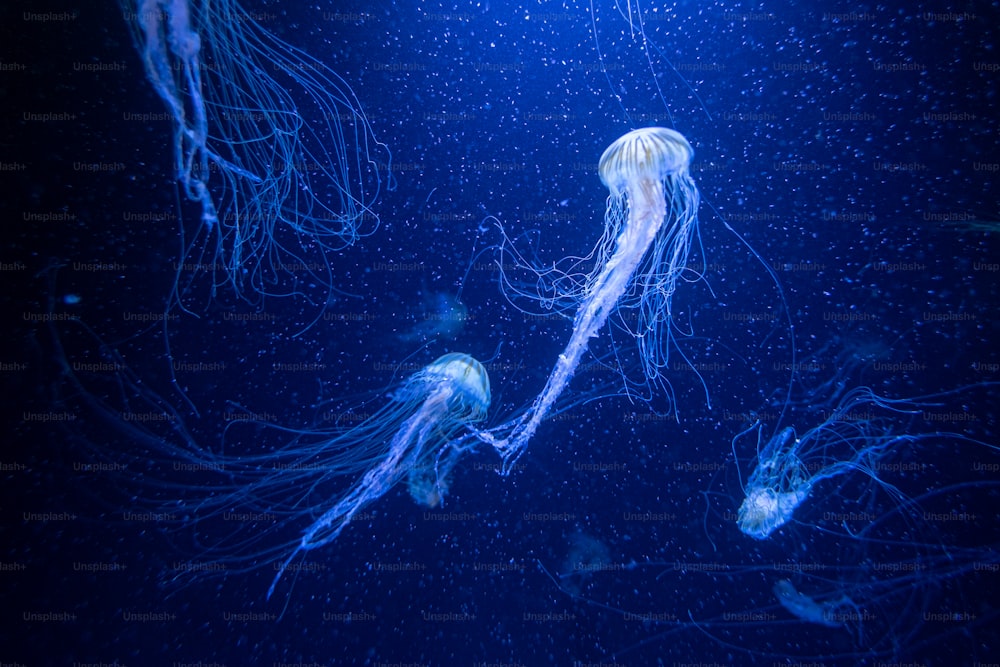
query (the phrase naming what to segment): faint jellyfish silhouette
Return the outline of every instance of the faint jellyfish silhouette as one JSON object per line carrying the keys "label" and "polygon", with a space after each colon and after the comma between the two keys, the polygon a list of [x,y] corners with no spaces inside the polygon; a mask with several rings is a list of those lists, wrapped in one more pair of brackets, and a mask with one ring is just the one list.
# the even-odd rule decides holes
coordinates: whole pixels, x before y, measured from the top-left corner
{"label": "faint jellyfish silhouette", "polygon": [[459,297],[448,292],[429,291],[425,289],[422,295],[420,306],[415,310],[416,324],[398,335],[398,340],[407,343],[425,343],[429,341],[446,341],[455,339],[462,331],[470,317],[468,310]]}
{"label": "faint jellyfish silhouette", "polygon": [[559,576],[560,584],[568,593],[576,595],[580,594],[595,573],[605,570],[609,567],[611,559],[609,550],[606,544],[594,537],[578,529],[569,538],[569,549],[563,562]]}
{"label": "faint jellyfish silhouette", "polygon": [[[773,587],[774,594],[783,607],[796,616],[805,621],[830,627],[845,627],[846,619],[858,616],[857,605],[845,595],[836,596],[825,600],[816,600],[796,590],[792,582],[785,578],[776,582]],[[850,607],[855,614],[846,613],[840,610]]]}

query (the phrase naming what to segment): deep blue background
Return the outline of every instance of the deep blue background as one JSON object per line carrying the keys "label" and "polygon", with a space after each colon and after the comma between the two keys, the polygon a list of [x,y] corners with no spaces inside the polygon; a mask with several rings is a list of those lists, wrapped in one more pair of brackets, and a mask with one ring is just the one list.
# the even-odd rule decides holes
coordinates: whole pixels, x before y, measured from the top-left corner
{"label": "deep blue background", "polygon": [[[2,361],[25,365],[2,373],[9,431],[2,461],[23,466],[4,470],[3,561],[27,566],[6,572],[1,662],[159,664],[181,663],[462,664],[684,663],[771,664],[787,657],[836,664],[861,663],[873,647],[881,659],[969,665],[996,656],[995,572],[945,578],[946,564],[929,555],[913,602],[900,590],[872,595],[868,635],[800,623],[773,602],[776,563],[821,562],[846,568],[844,590],[864,600],[860,579],[865,559],[920,557],[816,532],[824,505],[767,542],[753,543],[724,518],[742,499],[735,470],[750,470],[754,438],[743,439],[736,464],[730,442],[757,411],[771,433],[787,394],[790,364],[811,361],[792,394],[817,401],[792,413],[804,431],[822,419],[824,397],[808,393],[836,375],[894,397],[916,396],[996,378],[1000,196],[998,165],[998,75],[976,65],[996,62],[997,6],[977,1],[963,6],[827,4],[806,9],[766,3],[640,5],[649,51],[612,3],[502,3],[344,3],[336,7],[257,3],[268,30],[328,64],[352,83],[380,139],[392,148],[398,186],[376,205],[383,224],[374,236],[332,259],[344,292],[329,309],[358,318],[320,323],[295,337],[314,312],[293,300],[266,302],[275,322],[233,322],[222,312],[255,312],[223,296],[171,324],[170,357],[160,329],[124,321],[121,312],[162,312],[172,282],[179,226],[195,224],[196,208],[176,201],[167,123],[121,123],[123,113],[161,112],[117,6],[75,9],[75,19],[46,25],[21,20],[21,6],[3,9],[4,62],[25,63],[25,71],[2,73],[4,160],[27,168],[4,173],[3,262],[24,265],[4,274],[4,310],[12,333]],[[547,263],[588,252],[602,231],[605,192],[594,170],[604,147],[630,128],[669,125],[687,136],[696,150],[693,174],[702,192],[701,241],[692,265],[706,264],[705,280],[683,284],[674,299],[679,322],[694,334],[678,343],[703,380],[676,356],[673,403],[659,396],[651,407],[618,396],[578,407],[543,426],[512,477],[494,475],[497,457],[485,448],[461,466],[445,509],[475,520],[437,521],[397,489],[329,547],[310,556],[327,569],[302,575],[288,594],[264,600],[273,569],[172,583],[170,563],[191,557],[183,529],[120,520],[137,485],[73,468],[102,446],[109,458],[137,456],[128,435],[105,426],[57,376],[50,328],[24,319],[67,293],[81,297],[70,309],[127,359],[149,389],[178,406],[196,440],[214,448],[232,403],[293,427],[306,426],[323,399],[380,405],[385,388],[407,374],[381,370],[404,360],[418,367],[453,349],[490,360],[495,424],[531,402],[569,335],[569,321],[526,317],[500,293],[490,246],[501,242],[491,216]],[[987,473],[968,471],[984,454],[945,441],[900,456],[932,467],[905,491],[915,496],[938,477],[961,482],[976,513],[975,525],[918,533],[918,539],[961,546],[996,544],[997,499]],[[411,335],[443,297],[461,299],[470,316],[461,329],[422,345]],[[995,393],[975,392],[953,409],[978,414],[975,435],[995,444]],[[225,363],[223,373],[179,375],[196,416],[169,382],[170,362]],[[581,558],[604,564],[607,570],[556,585],[538,566],[563,573]],[[774,617],[709,631],[700,622],[751,609]],[[583,371],[569,388],[580,398],[592,385],[617,387],[614,372]],[[978,622],[955,626],[922,621],[923,609],[976,613]],[[23,417],[54,408],[77,408],[75,423],[42,426]],[[146,225],[123,220],[122,211],[159,210],[182,218]],[[92,349],[73,327],[56,327],[70,356]],[[630,347],[618,330],[593,342],[596,355]],[[67,111],[72,121],[41,123],[24,120],[23,111]],[[73,69],[80,62],[124,62],[123,71],[95,74]],[[279,373],[274,363],[321,363],[321,373]],[[73,262],[114,262],[125,268],[114,272],[73,271]],[[122,162],[110,173],[80,173],[74,162]],[[69,612],[69,622],[25,621],[24,612]],[[871,490],[862,480],[830,495],[831,504]],[[65,212],[71,219],[44,223],[27,221],[24,212]],[[21,521],[25,512],[67,512],[69,521]],[[123,564],[120,571],[89,574],[73,565],[97,562]],[[122,612],[171,614],[164,622],[127,622]],[[385,573],[378,563],[419,563],[417,572]],[[965,20],[926,20],[925,11],[969,13]],[[279,614],[280,620],[242,621],[231,614]],[[379,264],[416,263],[418,271],[386,272]],[[630,521],[625,513],[661,512],[658,521]],[[467,614],[456,622],[427,621],[427,614]],[[675,564],[723,564],[725,574]],[[172,491],[159,487],[144,492],[162,502]],[[892,64],[922,65],[915,71],[885,72]],[[661,614],[644,623],[621,612]],[[358,20],[326,20],[331,12],[358,15]],[[869,15],[830,21],[827,12]],[[904,623],[879,634],[896,613]],[[177,496],[198,492],[193,477]],[[52,261],[66,264],[51,282]]]}

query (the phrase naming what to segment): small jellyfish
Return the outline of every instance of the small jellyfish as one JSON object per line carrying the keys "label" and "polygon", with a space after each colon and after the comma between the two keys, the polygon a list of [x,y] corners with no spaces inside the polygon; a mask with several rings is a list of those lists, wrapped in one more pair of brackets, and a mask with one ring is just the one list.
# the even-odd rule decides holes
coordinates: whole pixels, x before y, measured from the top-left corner
{"label": "small jellyfish", "polygon": [[799,437],[792,427],[781,429],[757,454],[758,463],[748,481],[745,498],[738,511],[737,522],[741,531],[757,539],[765,539],[792,519],[794,512],[809,496],[816,484],[824,480],[858,470],[878,482],[877,462],[898,444],[917,440],[920,436],[893,433],[891,420],[874,418],[872,409],[877,407],[902,412],[913,408],[913,404],[881,398],[865,387],[858,387],[846,393],[837,406],[824,421]]}
{"label": "small jellyfish", "polygon": [[[300,552],[316,549],[334,541],[351,520],[364,506],[381,497],[406,477],[413,498],[425,506],[438,506],[446,492],[448,475],[463,450],[451,444],[462,427],[485,418],[491,399],[489,377],[482,364],[467,354],[451,353],[441,357],[410,378],[394,398],[400,407],[392,424],[374,425],[377,433],[388,433],[387,425],[395,431],[382,459],[374,463],[352,488],[308,527],[298,544],[277,572],[267,593],[269,599],[282,575]],[[364,424],[338,438],[337,445],[370,435],[372,426]]]}
{"label": "small jellyfish", "polygon": [[806,595],[797,591],[792,583],[785,578],[776,582],[773,587],[773,591],[778,601],[789,611],[802,620],[831,627],[836,627],[841,625],[834,617],[831,612],[840,606],[840,601],[821,603]]}
{"label": "small jellyfish", "polygon": [[781,430],[757,453],[757,464],[746,485],[744,499],[738,511],[737,522],[741,532],[757,539],[765,539],[792,519],[798,507],[812,495],[820,482],[852,473],[860,473],[901,502],[907,502],[902,493],[883,477],[883,459],[893,453],[925,440],[945,437],[990,449],[994,448],[962,433],[949,433],[917,426],[903,428],[898,417],[920,414],[944,398],[956,396],[973,387],[989,388],[993,383],[982,383],[913,399],[890,399],[878,396],[868,387],[857,387],[843,394],[836,407],[818,424],[799,437],[791,426]]}
{"label": "small jellyfish", "polygon": [[762,540],[790,520],[795,510],[808,496],[813,482],[796,454],[797,441],[793,428],[785,428],[772,438],[759,455],[759,462],[750,481],[745,498],[738,511],[737,521],[741,532]]}

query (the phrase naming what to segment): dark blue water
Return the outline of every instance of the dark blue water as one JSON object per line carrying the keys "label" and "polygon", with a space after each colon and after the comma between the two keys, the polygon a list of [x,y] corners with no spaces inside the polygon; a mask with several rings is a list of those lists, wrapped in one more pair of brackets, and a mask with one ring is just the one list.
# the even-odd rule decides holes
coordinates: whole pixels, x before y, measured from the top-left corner
{"label": "dark blue water", "polygon": [[[249,7],[272,33],[326,63],[353,85],[378,138],[392,149],[395,187],[378,198],[379,231],[330,259],[338,290],[325,304],[287,297],[252,305],[198,283],[184,301],[189,313],[169,303],[182,241],[198,229],[198,209],[175,190],[168,122],[126,122],[130,114],[162,114],[118,8],[45,7],[60,20],[26,20],[21,7],[4,10],[4,62],[25,65],[2,73],[4,113],[4,309],[11,331],[2,357],[7,433],[4,462],[2,663],[41,664],[760,664],[988,664],[997,656],[997,523],[996,388],[982,384],[1000,380],[997,310],[1000,300],[997,6],[713,4],[633,5],[632,25],[612,3],[493,3],[293,7],[264,2]],[[606,192],[595,171],[606,145],[633,127],[673,126],[695,147],[692,175],[702,192],[700,240],[674,298],[675,344],[666,388],[629,400],[615,358],[634,382],[640,375],[629,333],[611,326],[595,341],[557,419],[545,423],[510,477],[495,474],[501,459],[485,445],[460,466],[444,508],[419,508],[402,488],[391,491],[334,543],[307,556],[312,566],[265,599],[278,556],[265,550],[302,534],[310,520],[261,527],[260,558],[235,568],[227,551],[198,547],[182,511],[158,521],[200,493],[210,477],[170,466],[163,443],[191,442],[232,456],[282,444],[280,433],[233,424],[236,412],[290,428],[308,428],[325,409],[376,410],[392,385],[448,351],[467,352],[486,363],[493,386],[492,426],[529,405],[569,336],[571,319],[528,316],[502,294],[496,265],[500,223],[524,254],[544,265],[588,253],[602,233]],[[861,385],[894,399],[950,392],[885,427],[928,436],[886,458],[882,485],[863,473],[821,484],[790,525],[763,542],[741,535],[734,520],[756,452],[756,435],[733,439],[759,418],[765,439],[786,425],[804,432],[824,421],[845,388]],[[850,599],[837,626],[801,621],[778,603],[771,589],[782,578],[820,601]],[[120,411],[152,396],[176,412],[172,424],[114,424],[99,407]],[[135,375],[74,365],[120,358]],[[177,576],[189,562],[220,565],[197,576]],[[42,320],[46,312],[86,323]],[[79,64],[115,64],[95,73]]]}

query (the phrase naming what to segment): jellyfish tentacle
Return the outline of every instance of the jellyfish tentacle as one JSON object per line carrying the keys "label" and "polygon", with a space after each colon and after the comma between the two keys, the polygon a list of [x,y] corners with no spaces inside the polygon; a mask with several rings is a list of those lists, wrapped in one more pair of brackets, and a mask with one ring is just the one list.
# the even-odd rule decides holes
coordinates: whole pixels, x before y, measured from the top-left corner
{"label": "jellyfish tentacle", "polygon": [[[303,297],[322,305],[337,290],[329,253],[340,251],[375,231],[381,222],[373,206],[383,188],[394,189],[390,150],[375,138],[372,125],[349,83],[324,64],[271,34],[234,4],[180,0],[120,0],[129,17],[148,80],[166,106],[171,120],[174,179],[186,198],[201,206],[199,226],[182,226],[183,269],[178,269],[172,300],[187,311],[195,284],[205,282],[214,300],[218,287],[228,286],[236,297],[256,305],[265,297]],[[300,287],[311,280],[317,281],[313,289]],[[305,118],[321,118],[323,122],[307,123]]]}
{"label": "jellyfish tentacle", "polygon": [[[382,496],[399,482],[416,461],[428,437],[428,432],[441,416],[440,412],[444,403],[442,394],[449,392],[445,387],[437,391],[435,396],[424,402],[416,414],[406,420],[390,445],[389,455],[377,466],[368,471],[354,488],[332,508],[315,521],[303,535],[299,544],[278,570],[267,592],[268,600],[282,576],[295,558],[302,552],[319,548],[334,541],[360,510],[372,501]],[[403,461],[408,460],[411,466]]]}

